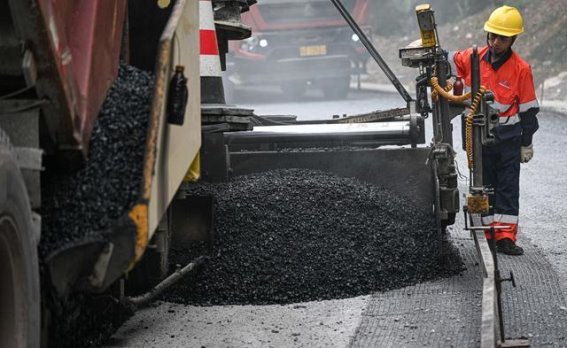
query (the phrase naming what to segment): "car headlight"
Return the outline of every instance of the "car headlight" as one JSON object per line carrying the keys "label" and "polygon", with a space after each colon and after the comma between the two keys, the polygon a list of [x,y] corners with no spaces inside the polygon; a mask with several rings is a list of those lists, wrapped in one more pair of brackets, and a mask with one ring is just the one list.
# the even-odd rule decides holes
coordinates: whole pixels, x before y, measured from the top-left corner
{"label": "car headlight", "polygon": [[249,51],[254,51],[257,47],[259,43],[259,41],[257,37],[256,36],[252,36],[248,38],[241,41],[241,43],[240,47],[242,50]]}

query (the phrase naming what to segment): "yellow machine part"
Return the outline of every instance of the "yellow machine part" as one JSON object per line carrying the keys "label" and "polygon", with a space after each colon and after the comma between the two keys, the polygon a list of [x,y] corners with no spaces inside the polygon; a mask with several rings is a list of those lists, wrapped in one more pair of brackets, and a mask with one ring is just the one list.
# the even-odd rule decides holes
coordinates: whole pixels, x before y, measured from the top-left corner
{"label": "yellow machine part", "polygon": [[147,203],[139,203],[132,208],[128,214],[131,220],[135,223],[138,237],[136,241],[135,254],[135,260],[130,264],[129,269],[133,268],[134,264],[141,258],[148,244],[148,207]]}
{"label": "yellow machine part", "polygon": [[433,20],[433,12],[430,4],[422,4],[417,6],[416,7],[416,12],[420,29],[422,44],[423,47],[433,47],[437,44],[435,30],[435,24]]}
{"label": "yellow machine part", "polygon": [[473,195],[469,194],[467,197],[467,202],[468,212],[472,214],[483,214],[489,212],[489,200],[488,195]]}
{"label": "yellow machine part", "polygon": [[[180,185],[187,176],[188,170],[194,178],[200,175],[199,151],[201,144],[200,80],[199,63],[200,59],[199,48],[199,1],[177,0],[174,6],[158,45],[153,98],[150,111],[148,135],[144,161],[142,196],[139,203],[128,214],[137,227],[135,255],[133,264],[139,261],[144,253],[170,203],[173,199]],[[174,69],[178,65],[184,66],[187,79],[188,99],[185,111],[185,119],[183,125],[172,125],[167,122],[166,108],[168,93],[168,88]],[[159,1],[164,6],[168,1]]]}
{"label": "yellow machine part", "polygon": [[200,152],[198,152],[194,158],[185,176],[183,181],[188,182],[195,182],[200,178],[201,174],[200,156]]}

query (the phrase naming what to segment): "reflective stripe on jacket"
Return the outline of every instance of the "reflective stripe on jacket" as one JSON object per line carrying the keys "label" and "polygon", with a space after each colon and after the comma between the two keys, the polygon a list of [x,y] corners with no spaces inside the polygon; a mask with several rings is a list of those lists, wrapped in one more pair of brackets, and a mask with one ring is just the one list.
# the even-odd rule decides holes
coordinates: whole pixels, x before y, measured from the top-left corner
{"label": "reflective stripe on jacket", "polygon": [[[531,143],[531,137],[538,127],[536,122],[534,126],[524,127],[520,126],[522,114],[533,108],[538,111],[539,105],[536,96],[531,67],[516,53],[512,51],[510,56],[502,65],[495,69],[488,59],[489,46],[479,48],[481,84],[493,92],[495,99],[493,106],[501,112],[499,122],[502,127],[497,127],[496,134],[502,140],[525,134]],[[448,57],[454,73],[462,77],[465,85],[465,91],[471,91],[471,62],[472,48],[463,51],[451,52]],[[514,127],[503,127],[505,126],[516,126]]]}

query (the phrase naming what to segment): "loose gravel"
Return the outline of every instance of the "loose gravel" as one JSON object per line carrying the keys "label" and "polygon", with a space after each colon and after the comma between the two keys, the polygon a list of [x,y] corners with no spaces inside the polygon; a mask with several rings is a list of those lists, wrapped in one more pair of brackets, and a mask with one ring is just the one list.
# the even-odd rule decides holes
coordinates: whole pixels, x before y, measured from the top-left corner
{"label": "loose gravel", "polygon": [[[165,300],[195,304],[255,304],[286,303],[349,297],[398,287],[457,273],[460,269],[460,259],[448,244],[440,240],[431,218],[423,215],[412,204],[389,191],[348,178],[340,178],[324,172],[301,170],[283,170],[238,178],[229,183],[219,184],[200,183],[190,186],[190,194],[213,194],[217,197],[216,226],[216,240],[211,260],[198,272],[185,279],[164,296]],[[43,177],[42,237],[39,254],[42,258],[68,243],[76,242],[100,232],[126,213],[139,197],[144,150],[153,79],[151,74],[122,64],[117,80],[110,90],[92,134],[89,156],[84,167],[76,173],[47,176]],[[110,298],[73,295],[64,304],[51,296],[46,296],[51,313],[50,345],[59,347],[98,346],[130,314]],[[173,263],[184,264],[202,253],[204,249],[196,247],[189,251],[173,251]]]}
{"label": "loose gravel", "polygon": [[55,171],[47,172],[43,179],[42,206],[42,238],[39,251],[43,257],[67,243],[71,243],[97,233],[108,227],[131,208],[140,195],[144,154],[153,84],[153,77],[149,73],[121,63],[117,79],[109,91],[92,133],[88,157],[84,167],[74,173],[63,173]]}
{"label": "loose gravel", "polygon": [[[428,280],[454,275],[463,269],[459,254],[436,232],[434,218],[425,215],[409,201],[388,190],[350,178],[344,178],[320,171],[289,169],[239,177],[228,183],[216,184],[203,183],[186,185],[184,189],[188,195],[214,195],[216,199],[216,240],[209,262],[197,272],[189,276],[163,296],[164,300],[188,304],[211,305],[246,304],[282,304],[318,300],[346,298],[405,286]],[[172,261],[182,266],[205,250],[197,246],[190,251],[174,251]]]}
{"label": "loose gravel", "polygon": [[[42,237],[39,248],[41,259],[65,245],[100,234],[117,219],[125,215],[139,198],[140,194],[143,166],[143,160],[152,92],[153,78],[151,74],[127,65],[121,64],[117,79],[109,91],[95,125],[90,143],[89,154],[84,167],[73,173],[47,171],[43,179],[42,206]],[[53,293],[48,279],[42,271],[44,300],[49,310],[49,347],[99,347],[131,313],[119,305],[116,300],[107,294],[103,296],[73,294],[63,301]]]}

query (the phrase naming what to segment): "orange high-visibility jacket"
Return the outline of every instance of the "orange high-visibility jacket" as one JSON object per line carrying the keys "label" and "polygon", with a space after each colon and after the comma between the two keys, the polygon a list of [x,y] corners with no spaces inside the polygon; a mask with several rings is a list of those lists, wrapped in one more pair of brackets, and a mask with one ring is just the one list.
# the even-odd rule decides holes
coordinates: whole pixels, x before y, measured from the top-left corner
{"label": "orange high-visibility jacket", "polygon": [[[521,58],[518,54],[511,50],[503,60],[492,65],[489,60],[489,46],[479,48],[481,84],[493,92],[495,99],[493,107],[500,111],[499,125],[495,132],[501,141],[522,135],[522,146],[531,144],[533,134],[539,128],[535,116],[539,110],[539,105],[536,96],[532,73],[530,65]],[[472,47],[467,50],[449,53],[449,58],[453,71],[464,79],[466,93],[471,91],[471,63]]]}

